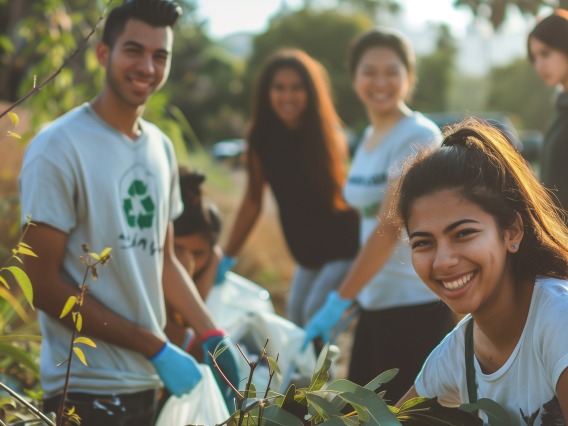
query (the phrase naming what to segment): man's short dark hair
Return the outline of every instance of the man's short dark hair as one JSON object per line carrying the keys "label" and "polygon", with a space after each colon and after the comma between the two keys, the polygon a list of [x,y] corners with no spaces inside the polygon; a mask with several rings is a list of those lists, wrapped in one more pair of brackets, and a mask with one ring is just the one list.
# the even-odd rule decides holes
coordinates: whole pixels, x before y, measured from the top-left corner
{"label": "man's short dark hair", "polygon": [[111,10],[106,20],[102,37],[102,41],[108,46],[112,47],[117,39],[124,30],[126,23],[129,19],[136,19],[154,27],[173,27],[182,13],[182,9],[175,1],[169,0],[125,0],[123,4]]}

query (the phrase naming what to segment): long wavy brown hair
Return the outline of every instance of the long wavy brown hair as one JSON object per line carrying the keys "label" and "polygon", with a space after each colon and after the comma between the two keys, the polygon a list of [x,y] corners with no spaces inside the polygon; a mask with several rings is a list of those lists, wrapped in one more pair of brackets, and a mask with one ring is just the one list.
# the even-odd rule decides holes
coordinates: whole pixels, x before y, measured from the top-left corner
{"label": "long wavy brown hair", "polygon": [[[291,69],[298,73],[307,92],[307,103],[306,108],[302,115],[299,130],[309,143],[303,145],[310,158],[317,162],[312,166],[322,174],[328,174],[330,178],[321,180],[323,187],[319,188],[332,199],[335,207],[343,209],[346,205],[342,196],[342,188],[346,179],[345,158],[346,148],[345,139],[341,132],[341,121],[335,109],[332,101],[327,73],[321,64],[304,52],[298,49],[286,49],[278,52],[267,60],[259,76],[253,102],[253,112],[248,132],[248,140],[250,149],[254,151],[265,141],[270,139],[277,132],[286,130],[286,126],[273,110],[270,100],[270,91],[273,79],[276,73],[283,69]],[[254,182],[254,170],[249,167],[249,171]],[[269,169],[271,164],[262,164],[263,169]]]}

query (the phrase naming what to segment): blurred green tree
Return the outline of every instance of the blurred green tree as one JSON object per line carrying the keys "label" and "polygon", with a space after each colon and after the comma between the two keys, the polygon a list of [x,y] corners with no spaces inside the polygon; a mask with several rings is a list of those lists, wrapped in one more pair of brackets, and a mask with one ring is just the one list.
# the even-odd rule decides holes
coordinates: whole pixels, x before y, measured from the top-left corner
{"label": "blurred green tree", "polygon": [[414,109],[425,112],[444,111],[448,110],[449,97],[449,93],[455,68],[454,63],[457,52],[455,41],[451,35],[448,25],[439,25],[437,28],[438,33],[436,47],[431,54],[419,58],[417,70],[418,80],[416,88],[411,104]]}
{"label": "blurred green tree", "polygon": [[543,130],[553,115],[553,91],[545,86],[543,82],[538,78],[532,66],[526,58],[520,58],[507,65],[492,68],[488,77],[489,83],[489,91],[486,103],[486,109],[506,111],[515,115],[519,122],[517,124],[518,128]]}
{"label": "blurred green tree", "polygon": [[347,52],[349,44],[355,36],[372,27],[373,23],[368,17],[362,14],[347,14],[332,10],[314,10],[307,8],[296,12],[281,14],[273,18],[267,31],[254,38],[253,52],[246,65],[243,94],[245,98],[244,103],[250,105],[257,76],[265,60],[279,49],[292,47],[301,49],[322,63],[328,72],[334,96],[335,104],[341,117],[349,127],[360,129],[366,121],[363,109],[352,90],[350,77],[347,70]]}
{"label": "blurred green tree", "polygon": [[568,0],[454,0],[454,7],[464,6],[470,8],[475,15],[487,18],[495,29],[499,29],[504,22],[509,11],[515,7],[524,14],[535,15],[539,12],[540,8],[544,6],[553,7],[559,7],[568,9]]}

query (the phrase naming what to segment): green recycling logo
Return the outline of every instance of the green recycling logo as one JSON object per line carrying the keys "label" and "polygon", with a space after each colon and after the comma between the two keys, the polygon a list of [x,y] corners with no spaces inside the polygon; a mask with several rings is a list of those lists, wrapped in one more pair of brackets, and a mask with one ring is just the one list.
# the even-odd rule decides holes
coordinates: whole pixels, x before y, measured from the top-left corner
{"label": "green recycling logo", "polygon": [[128,188],[127,192],[128,196],[123,199],[123,209],[130,227],[137,227],[141,229],[150,228],[152,227],[155,211],[155,204],[148,190],[148,186],[142,181],[138,179],[134,179]]}

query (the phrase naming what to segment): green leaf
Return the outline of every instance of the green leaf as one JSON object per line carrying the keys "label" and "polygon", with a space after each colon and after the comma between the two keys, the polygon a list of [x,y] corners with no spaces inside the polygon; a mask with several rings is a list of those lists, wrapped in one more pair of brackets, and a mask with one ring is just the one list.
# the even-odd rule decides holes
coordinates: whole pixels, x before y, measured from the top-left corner
{"label": "green leaf", "polygon": [[273,358],[271,357],[267,357],[267,359],[270,369],[275,372],[277,376],[282,376],[280,368],[277,361]]}
{"label": "green leaf", "polygon": [[17,139],[21,139],[21,135],[20,135],[17,133],[12,131],[8,131],[7,134],[8,136],[13,137]]}
{"label": "green leaf", "polygon": [[37,256],[32,250],[27,247],[20,245],[18,245],[17,251],[19,252],[17,253],[23,254],[28,256],[37,257]]}
{"label": "green leaf", "polygon": [[331,361],[328,357],[328,352],[329,344],[324,346],[324,347],[318,357],[315,369],[310,386],[308,391],[316,391],[321,389],[327,382],[329,378],[329,369],[331,366]]}
{"label": "green leaf", "polygon": [[284,397],[279,405],[281,407],[287,403],[291,403],[295,401],[296,386],[293,384],[291,384],[286,392],[286,393]]}
{"label": "green leaf", "polygon": [[101,260],[100,259],[100,258],[99,254],[95,253],[88,253],[88,255],[97,261]]}
{"label": "green leaf", "polygon": [[39,367],[36,360],[29,354],[24,350],[12,344],[4,343],[0,343],[0,354],[3,356],[12,358],[15,361],[26,367],[33,373],[36,378],[39,378]]}
{"label": "green leaf", "polygon": [[290,413],[275,405],[271,405],[265,409],[263,414],[262,425],[265,426],[279,425],[280,426],[303,426],[303,422],[298,418]]}
{"label": "green leaf", "polygon": [[488,398],[481,398],[476,403],[468,404],[463,404],[458,408],[474,415],[477,410],[483,410],[487,415],[489,426],[507,426],[515,423],[506,410],[498,403]]}
{"label": "green leaf", "polygon": [[86,358],[85,357],[84,353],[81,349],[77,347],[73,347],[73,350],[81,362],[86,366],[87,366]]}
{"label": "green leaf", "polygon": [[[11,309],[13,309],[23,321],[29,321],[29,315],[21,305],[18,299],[15,297],[7,290],[0,286],[0,297],[8,301],[10,305]],[[3,280],[0,276],[0,282]]]}
{"label": "green leaf", "polygon": [[10,287],[7,281],[0,275],[0,283],[4,285],[7,289],[10,289]]}
{"label": "green leaf", "polygon": [[245,391],[244,395],[245,399],[250,398],[248,399],[252,398],[252,399],[256,398],[256,389],[253,383],[251,381],[249,388]]}
{"label": "green leaf", "polygon": [[19,122],[19,118],[17,114],[13,112],[8,112],[8,116],[11,121],[13,125],[13,126],[17,126]]}
{"label": "green leaf", "polygon": [[90,338],[84,337],[79,337],[75,339],[74,343],[77,344],[81,343],[96,348],[96,344]]}
{"label": "green leaf", "polygon": [[14,266],[3,268],[4,269],[10,271],[13,275],[21,289],[24,296],[28,302],[33,309],[33,290],[31,282],[28,276],[20,267]]}
{"label": "green leaf", "polygon": [[351,404],[357,412],[360,419],[369,425],[394,426],[400,425],[400,423],[384,401],[376,394],[371,390],[358,386],[354,392],[345,392],[338,395]]}
{"label": "green leaf", "polygon": [[2,49],[8,54],[13,52],[14,50],[14,46],[12,42],[9,37],[2,35],[4,36],[0,36],[0,49]]}
{"label": "green leaf", "polygon": [[77,312],[76,319],[75,323],[77,331],[80,332],[81,332],[82,328],[82,316],[80,312]]}
{"label": "green leaf", "polygon": [[343,409],[346,404],[345,400],[339,396],[340,393],[349,392],[354,393],[357,387],[361,387],[360,386],[348,380],[344,379],[338,379],[331,382],[323,391],[335,393],[337,395],[330,402],[339,410]]}
{"label": "green leaf", "polygon": [[108,256],[110,253],[112,249],[113,248],[106,247],[100,254],[100,258],[104,258]]}
{"label": "green leaf", "polygon": [[309,405],[313,407],[317,413],[321,415],[325,420],[333,416],[337,416],[341,417],[343,414],[330,402],[326,399],[316,394],[313,393],[309,393],[306,395]]}
{"label": "green leaf", "polygon": [[76,304],[77,302],[77,297],[75,296],[70,296],[67,300],[63,308],[59,318],[63,318],[71,312],[71,311]]}
{"label": "green leaf", "polygon": [[445,407],[438,403],[437,398],[420,398],[416,397],[406,402],[396,413],[397,418],[405,425],[425,425],[444,425],[451,426],[455,425],[466,426],[478,426],[483,424],[482,419],[465,411],[455,407]]}
{"label": "green leaf", "polygon": [[379,389],[381,385],[387,383],[393,379],[398,373],[399,369],[393,368],[382,373],[365,385],[364,388],[368,389],[375,392]]}

